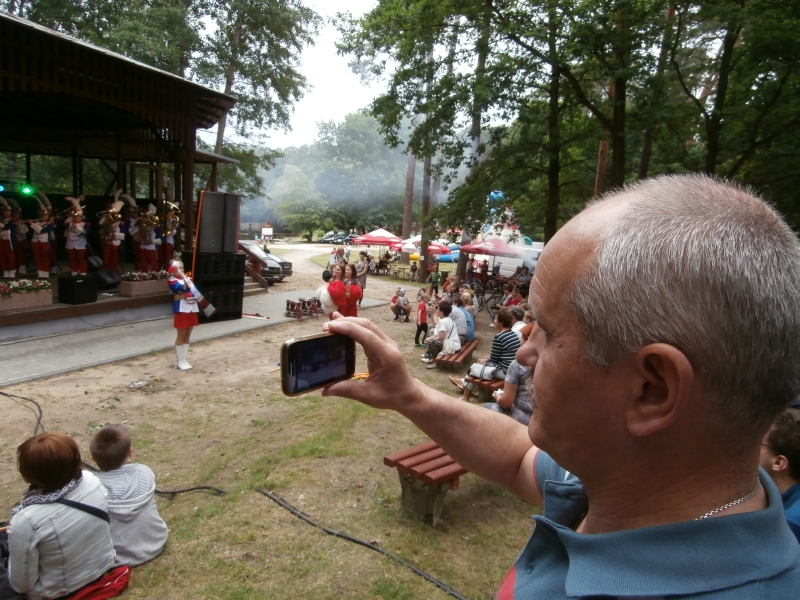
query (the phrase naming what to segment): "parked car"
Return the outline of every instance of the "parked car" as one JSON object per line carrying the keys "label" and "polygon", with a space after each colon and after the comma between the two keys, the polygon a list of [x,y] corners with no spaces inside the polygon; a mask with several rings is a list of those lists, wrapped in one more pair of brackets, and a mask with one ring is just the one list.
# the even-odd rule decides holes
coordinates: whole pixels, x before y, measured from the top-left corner
{"label": "parked car", "polygon": [[346,235],[337,235],[332,239],[331,243],[335,245],[343,245],[345,242]]}
{"label": "parked car", "polygon": [[358,234],[351,234],[347,236],[346,236],[344,240],[344,243],[350,244],[357,236],[358,238]]}
{"label": "parked car", "polygon": [[333,232],[329,232],[320,238],[319,242],[322,243],[332,243],[332,240],[339,234],[337,234]]}
{"label": "parked car", "polygon": [[269,250],[265,251],[262,247],[256,244],[248,244],[246,248],[259,258],[262,264],[262,277],[272,283],[281,282],[284,278],[293,275],[293,268],[292,263],[272,254]]}

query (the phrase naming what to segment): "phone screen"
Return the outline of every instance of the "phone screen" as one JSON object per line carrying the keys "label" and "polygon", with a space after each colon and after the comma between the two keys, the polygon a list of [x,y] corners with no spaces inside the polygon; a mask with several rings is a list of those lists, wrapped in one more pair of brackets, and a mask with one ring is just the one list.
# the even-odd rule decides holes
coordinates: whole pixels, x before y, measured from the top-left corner
{"label": "phone screen", "polygon": [[290,340],[283,343],[281,360],[282,388],[285,395],[294,396],[317,389],[338,381],[351,378],[355,372],[355,344],[351,337],[339,334],[324,333]]}

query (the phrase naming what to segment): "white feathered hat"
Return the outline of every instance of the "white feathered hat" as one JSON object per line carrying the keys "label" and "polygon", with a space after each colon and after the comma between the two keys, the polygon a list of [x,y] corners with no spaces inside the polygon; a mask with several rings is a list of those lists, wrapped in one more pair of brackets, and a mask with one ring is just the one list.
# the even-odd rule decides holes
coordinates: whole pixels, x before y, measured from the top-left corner
{"label": "white feathered hat", "polygon": [[73,209],[71,215],[64,221],[67,223],[71,223],[74,217],[80,216],[83,217],[83,208],[85,208],[80,205],[80,201],[84,198],[80,195],[78,199],[71,197],[65,197],[65,201],[66,200],[73,204]]}

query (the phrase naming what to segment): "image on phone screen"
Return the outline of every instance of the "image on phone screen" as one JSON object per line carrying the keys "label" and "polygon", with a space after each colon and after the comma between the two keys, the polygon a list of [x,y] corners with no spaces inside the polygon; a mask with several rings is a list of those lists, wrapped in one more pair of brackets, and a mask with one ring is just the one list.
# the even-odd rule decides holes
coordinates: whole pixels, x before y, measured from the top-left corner
{"label": "image on phone screen", "polygon": [[321,336],[311,336],[307,339],[289,340],[284,346],[282,386],[286,395],[295,395],[320,388],[353,375],[355,366],[354,343],[351,338],[341,335],[325,335]]}

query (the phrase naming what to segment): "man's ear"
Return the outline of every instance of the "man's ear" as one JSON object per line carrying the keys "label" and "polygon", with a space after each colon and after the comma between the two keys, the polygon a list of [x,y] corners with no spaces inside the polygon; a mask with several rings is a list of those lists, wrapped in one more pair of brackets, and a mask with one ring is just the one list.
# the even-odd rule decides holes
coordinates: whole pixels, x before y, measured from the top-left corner
{"label": "man's ear", "polygon": [[679,350],[673,346],[661,343],[654,343],[641,348],[633,358],[637,382],[635,389],[626,407],[626,419],[628,430],[635,436],[644,437],[665,429],[674,423],[688,405],[693,392],[694,376],[693,369],[687,357]]}
{"label": "man's ear", "polygon": [[771,458],[772,466],[773,471],[778,472],[785,472],[788,470],[789,464],[787,457],[783,455],[778,455]]}

